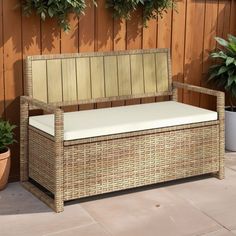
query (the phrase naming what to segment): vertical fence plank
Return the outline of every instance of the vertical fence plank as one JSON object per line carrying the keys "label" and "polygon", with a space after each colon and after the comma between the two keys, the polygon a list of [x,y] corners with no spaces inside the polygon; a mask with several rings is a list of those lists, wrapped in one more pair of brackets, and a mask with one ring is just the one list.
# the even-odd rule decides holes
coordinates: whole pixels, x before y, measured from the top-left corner
{"label": "vertical fence plank", "polygon": [[[187,3],[186,36],[185,53],[185,65],[184,69],[185,77],[185,82],[191,84],[200,85],[201,80],[202,76],[202,50],[203,46],[204,28],[205,5],[205,1],[189,0]],[[194,105],[198,106],[200,102],[200,98],[199,94],[189,91],[185,90],[183,96],[184,94],[184,102]]]}
{"label": "vertical fence plank", "polygon": [[70,14],[69,17],[70,31],[68,32],[64,32],[64,30],[61,30],[61,53],[74,53],[78,52],[78,45],[79,41],[78,36],[78,19],[74,14]]}
{"label": "vertical fence plank", "polygon": [[[186,8],[186,4],[187,0],[182,0],[184,1],[178,1],[177,4],[177,11],[173,11],[172,35],[172,42],[171,46],[172,50],[172,68],[173,80],[181,82],[183,82],[184,78],[184,55],[185,37],[185,33],[186,27],[185,29],[186,23],[185,25],[186,19],[186,14],[185,16]],[[183,102],[183,91],[179,89],[178,93],[178,97],[179,101]]]}
{"label": "vertical fence plank", "polygon": [[[128,50],[135,49],[141,49],[142,47],[142,12],[140,8],[135,14],[133,12],[131,15],[131,20],[128,20],[127,23],[127,48]],[[139,104],[141,103],[141,99],[129,99],[131,100],[126,100],[125,103],[126,105]]]}
{"label": "vertical fence plank", "polygon": [[[29,17],[23,16],[22,19],[22,43],[23,49],[22,47],[23,53],[23,59],[24,59],[28,56],[41,54],[41,28],[40,17],[34,14]],[[26,82],[27,82],[24,75],[25,75],[25,66],[23,66],[23,92],[24,96],[29,94],[26,94]],[[40,114],[43,112],[38,110],[39,111],[34,111],[33,114]],[[31,113],[32,115],[32,110]]]}
{"label": "vertical fence plank", "polygon": [[[163,18],[160,18],[159,16],[158,23],[158,30],[157,35],[158,33],[157,43],[157,47],[160,48],[169,48],[171,47],[172,21],[172,10],[168,10],[167,13],[164,13]],[[157,96],[156,101],[164,101],[168,99],[169,98],[163,97],[158,97]],[[158,87],[158,84],[157,85]]]}
{"label": "vertical fence plank", "polygon": [[[95,38],[96,42],[95,46],[95,50],[100,51],[109,51],[113,50],[113,20],[112,13],[106,9],[106,0],[100,0],[97,8],[96,15],[96,34]],[[96,106],[98,108],[111,107],[111,102],[106,102],[102,103],[97,103]]]}
{"label": "vertical fence plank", "polygon": [[[61,30],[61,53],[76,53],[78,52],[79,44],[79,38],[78,21],[78,17],[74,14],[70,14],[69,17],[70,31],[68,32],[64,32],[64,30]],[[75,89],[74,91],[73,89],[72,94],[67,93],[63,93],[63,99],[75,98],[77,95]],[[79,109],[79,107],[77,106],[72,106],[68,107],[66,107],[65,106],[64,111],[74,111]],[[64,78],[64,76],[68,75],[68,73],[64,74],[62,74],[62,80],[66,85],[66,78]],[[72,77],[67,77],[67,78],[71,78]],[[75,63],[74,61],[74,65],[75,67]]]}
{"label": "vertical fence plank", "polygon": [[[155,19],[151,19],[151,20],[147,22],[147,27],[143,27],[142,47],[144,49],[156,48],[157,46],[157,37],[158,27],[157,20]],[[150,97],[148,98],[142,98],[141,101],[142,103],[146,103],[155,102],[155,97]],[[152,89],[148,87],[147,90],[153,91],[152,90]],[[156,87],[152,88],[155,89]],[[152,78],[155,79],[155,78],[156,77]],[[145,66],[144,67],[145,69]]]}
{"label": "vertical fence plank", "polygon": [[[127,34],[126,36],[127,29],[126,24],[126,20],[121,19],[123,20],[117,19],[115,17],[114,22],[114,39],[113,43],[114,51],[126,50],[126,45]],[[125,101],[116,101],[112,102],[112,104],[113,107],[117,106],[121,106],[125,105]]]}
{"label": "vertical fence plank", "polygon": [[[5,105],[6,119],[12,123],[17,125],[17,128],[15,129],[16,139],[19,140],[19,97],[22,93],[22,49],[21,14],[21,9],[19,8],[17,9],[15,8],[18,3],[18,0],[14,0],[10,1],[3,1],[3,22],[5,22],[3,26],[4,46],[4,74],[5,96]],[[10,177],[11,175],[11,179],[17,179],[19,176],[19,143],[15,143],[11,148],[13,158],[14,156],[14,160],[12,163]]]}
{"label": "vertical fence plank", "polygon": [[158,23],[158,30],[157,47],[160,48],[170,48],[171,46],[171,40],[172,22],[172,10],[168,10],[167,13],[164,13],[163,18],[160,18],[159,16]]}
{"label": "vertical fence plank", "polygon": [[5,114],[4,95],[4,81],[3,64],[4,60],[3,49],[4,45],[3,36],[3,1],[1,0],[0,3],[0,117],[5,118]]}
{"label": "vertical fence plank", "polygon": [[[85,15],[81,16],[79,22],[79,51],[82,52],[93,52],[95,49],[95,7],[92,0],[86,0],[86,2],[88,6],[85,11]],[[94,108],[94,104],[88,104],[84,105],[80,105],[79,107],[79,110],[83,110],[90,109]],[[80,97],[79,90],[78,91],[78,97]]]}
{"label": "vertical fence plank", "polygon": [[[206,1],[205,16],[206,14],[207,20],[206,19],[204,23],[205,24],[204,28],[203,55],[203,68],[202,85],[205,86],[207,85],[206,81],[207,81],[209,67],[210,67],[212,63],[209,59],[209,54],[216,46],[216,42],[214,38],[216,36],[217,22],[218,2],[218,0],[213,0],[210,2]],[[215,107],[216,101],[215,97],[209,96],[202,94],[201,93],[200,100],[200,106],[206,108],[214,109]]]}
{"label": "vertical fence plank", "polygon": [[226,38],[228,34],[230,31],[230,12],[231,2],[228,0],[221,0],[219,1],[218,16],[218,21],[217,36],[221,37]]}
{"label": "vertical fence plank", "polygon": [[234,35],[236,35],[236,4],[235,0],[231,0],[231,12],[230,17],[231,15],[230,22],[230,33]]}
{"label": "vertical fence plank", "polygon": [[41,41],[42,49],[42,53],[45,54],[53,54],[60,53],[60,35],[61,31],[56,20],[48,18],[45,22],[42,22],[42,27],[41,25],[42,30],[41,33],[42,37]]}

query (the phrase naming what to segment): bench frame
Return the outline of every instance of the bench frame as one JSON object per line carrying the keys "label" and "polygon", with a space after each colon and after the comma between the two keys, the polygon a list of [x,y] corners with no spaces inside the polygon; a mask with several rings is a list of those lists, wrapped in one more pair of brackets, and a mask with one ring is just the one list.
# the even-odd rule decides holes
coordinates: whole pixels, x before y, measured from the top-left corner
{"label": "bench frame", "polygon": [[[31,86],[29,81],[27,96],[21,96],[21,133],[20,144],[21,156],[20,160],[21,170],[21,182],[23,186],[57,212],[63,211],[64,201],[131,188],[187,177],[210,173],[214,174],[220,179],[224,179],[224,93],[217,91],[177,82],[169,81],[169,91],[137,95],[123,96],[64,102],[48,103],[40,101],[32,97],[29,91]],[[218,120],[214,121],[149,130],[108,136],[68,141],[63,141],[63,111],[62,106],[68,106],[92,103],[158,96],[169,96],[174,101],[178,101],[178,89],[185,89],[217,97],[217,106]],[[29,126],[29,111],[36,109],[40,109],[55,115],[55,136],[53,137]],[[29,181],[31,177],[53,194],[52,198]],[[43,152],[37,161],[37,152]],[[169,58],[169,78],[171,78],[170,62]],[[48,150],[44,152],[44,145],[48,146]],[[74,53],[65,57],[75,57]],[[28,66],[26,73],[31,69]],[[47,165],[50,169],[44,170]],[[192,155],[193,149],[196,154]],[[30,56],[27,60],[31,60]]]}

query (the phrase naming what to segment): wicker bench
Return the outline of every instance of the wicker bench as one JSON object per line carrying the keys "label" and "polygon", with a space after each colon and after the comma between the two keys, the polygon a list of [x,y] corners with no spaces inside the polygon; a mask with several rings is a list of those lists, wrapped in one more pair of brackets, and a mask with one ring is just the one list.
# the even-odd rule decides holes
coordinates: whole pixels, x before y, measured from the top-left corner
{"label": "wicker bench", "polygon": [[[177,82],[172,82],[170,56],[168,49],[154,49],[119,52],[32,56],[26,59],[26,96],[21,96],[21,181],[24,187],[34,194],[57,212],[63,211],[65,201],[172,180],[209,173],[213,173],[221,180],[224,176],[224,93]],[[160,96],[169,96],[170,101],[136,105],[63,113],[63,107],[68,106],[75,106],[85,104],[109,102],[113,105],[119,101],[125,101],[136,98],[140,99]],[[178,88],[191,90],[197,92],[217,96],[217,112],[199,108],[177,102],[177,93]],[[29,116],[30,110],[41,109],[48,113],[40,116]],[[50,194],[46,194],[42,188],[47,190]]]}

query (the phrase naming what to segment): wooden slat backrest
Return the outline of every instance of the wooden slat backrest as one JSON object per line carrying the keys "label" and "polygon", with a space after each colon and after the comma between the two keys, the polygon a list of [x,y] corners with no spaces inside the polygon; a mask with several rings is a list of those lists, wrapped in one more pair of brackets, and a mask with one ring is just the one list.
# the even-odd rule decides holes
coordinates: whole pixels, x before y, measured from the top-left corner
{"label": "wooden slat backrest", "polygon": [[120,51],[118,52],[66,54],[52,55],[44,55],[27,57],[26,62],[26,89],[27,95],[48,103],[62,103],[72,101],[82,101],[85,103],[95,102],[104,100],[111,101],[123,98],[129,99],[139,97],[165,95],[171,95],[172,87],[169,49],[152,49],[150,50]]}

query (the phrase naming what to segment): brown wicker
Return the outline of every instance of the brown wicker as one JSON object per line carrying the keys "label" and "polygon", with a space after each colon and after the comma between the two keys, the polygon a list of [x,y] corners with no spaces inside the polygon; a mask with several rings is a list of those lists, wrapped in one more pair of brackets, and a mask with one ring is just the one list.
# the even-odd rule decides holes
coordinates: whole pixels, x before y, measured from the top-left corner
{"label": "brown wicker", "polygon": [[[87,100],[48,104],[33,98],[30,93],[32,85],[31,71],[29,66],[26,76],[29,85],[27,89],[29,96],[21,96],[21,181],[24,187],[57,212],[63,211],[64,201],[116,191],[172,180],[209,173],[215,173],[219,179],[224,178],[224,96],[222,92],[176,82],[170,83],[172,91],[159,92],[153,95],[170,95],[172,100],[177,100],[177,89],[181,88],[211,95],[217,97],[217,104],[218,120],[214,121],[149,130],[68,141],[63,141],[63,112],[60,106],[90,103],[91,99]],[[55,114],[55,136],[53,137],[28,125],[29,111],[36,108]],[[29,177],[35,181],[53,194],[54,197],[50,197],[41,190],[29,182]],[[121,99],[120,97],[93,99],[92,102],[105,101],[113,101]],[[127,99],[135,97],[145,97],[141,94],[122,97]],[[49,55],[50,58],[60,58],[59,54],[55,56]],[[37,58],[49,58],[46,56],[38,56]],[[171,70],[168,77],[171,78]]]}

